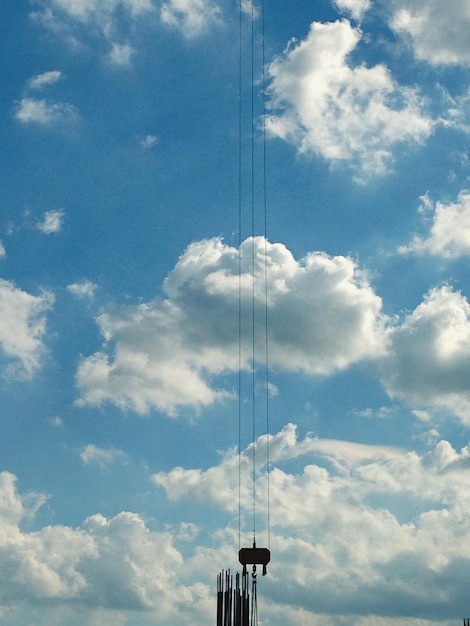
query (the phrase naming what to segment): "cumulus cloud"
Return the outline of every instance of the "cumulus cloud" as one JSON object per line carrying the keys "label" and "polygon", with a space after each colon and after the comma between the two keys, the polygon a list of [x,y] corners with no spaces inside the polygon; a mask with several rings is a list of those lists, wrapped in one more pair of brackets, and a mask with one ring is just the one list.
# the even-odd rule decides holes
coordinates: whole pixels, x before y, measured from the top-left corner
{"label": "cumulus cloud", "polygon": [[441,256],[449,259],[453,259],[470,254],[470,193],[463,189],[459,194],[456,202],[445,203],[441,202],[433,203],[428,195],[423,196],[420,211],[426,219],[431,214],[432,223],[427,237],[415,236],[409,245],[400,247],[398,251],[404,253],[432,254]]}
{"label": "cumulus cloud", "polygon": [[295,42],[269,66],[270,83],[269,90],[272,113],[267,116],[267,128],[270,134],[293,143],[301,154],[315,153],[332,163],[349,163],[356,172],[356,178],[361,179],[385,173],[393,160],[393,152],[398,144],[421,144],[433,130],[432,120],[424,113],[424,106],[416,89],[398,85],[384,65],[369,67],[362,65],[352,66],[347,58],[361,39],[361,31],[352,27],[347,20],[326,24],[314,22],[306,39],[299,43]]}
{"label": "cumulus cloud", "polygon": [[194,606],[193,619],[198,617],[198,606],[201,594],[210,595],[203,585],[183,585],[178,581],[183,564],[182,556],[175,547],[171,533],[151,531],[138,514],[123,511],[110,520],[99,514],[90,516],[79,529],[62,526],[48,526],[34,532],[23,532],[19,525],[26,515],[29,496],[17,493],[14,475],[4,472],[0,476],[0,550],[2,561],[0,576],[0,604],[13,607],[20,597],[35,605],[54,606],[53,601],[74,607],[110,609],[111,615],[117,610],[139,610],[152,611],[156,621],[161,623],[175,617],[179,609],[184,614]]}
{"label": "cumulus cloud", "polygon": [[40,90],[48,86],[52,85],[56,83],[63,78],[62,72],[55,70],[54,71],[50,71],[39,74],[31,78],[28,82],[28,88],[35,90]]}
{"label": "cumulus cloud", "polygon": [[18,288],[11,282],[0,279],[0,318],[2,322],[0,326],[0,347],[3,353],[3,361],[7,363],[6,374],[30,378],[39,367],[45,348],[43,341],[46,331],[46,320],[45,313],[51,308],[54,301],[53,295],[45,291],[38,296],[32,295]]}
{"label": "cumulus cloud", "polygon": [[65,213],[61,210],[50,210],[45,213],[42,221],[37,224],[37,229],[42,233],[48,235],[48,234],[57,233],[61,231],[63,220]]}
{"label": "cumulus cloud", "polygon": [[[449,606],[455,619],[465,612],[468,600],[466,581],[470,572],[470,530],[467,523],[470,494],[470,448],[455,449],[443,439],[421,454],[400,449],[299,436],[292,423],[270,437],[271,550],[273,555],[268,578],[263,580],[263,614],[273,626],[284,626],[295,614],[299,624],[323,623],[322,613],[331,615],[331,626],[343,619],[356,626],[373,624],[360,615],[372,615],[386,626],[439,622],[449,617]],[[34,606],[57,606],[99,610],[104,624],[120,610],[122,619],[132,611],[145,611],[155,623],[208,624],[216,609],[213,588],[214,571],[236,562],[238,495],[238,454],[232,449],[215,466],[190,470],[181,468],[155,474],[153,480],[171,499],[191,503],[191,510],[212,508],[224,513],[219,528],[213,533],[211,546],[198,545],[198,527],[190,520],[174,528],[168,525],[164,531],[151,530],[139,514],[124,511],[110,518],[95,513],[78,527],[48,526],[30,533],[20,529],[24,515],[40,504],[39,496],[19,494],[12,474],[0,473],[0,604],[13,609],[18,598],[26,598]],[[267,499],[266,435],[256,441],[258,465],[256,475],[259,546],[264,539]],[[250,475],[248,471],[247,496],[242,492],[242,516],[251,517]],[[242,476],[251,452],[251,446],[241,452]],[[185,559],[177,547],[178,541],[184,542]]]}
{"label": "cumulus cloud", "polygon": [[420,305],[399,325],[389,330],[389,339],[390,343],[388,353],[382,364],[383,383],[390,394],[403,399],[416,409],[436,408],[444,409],[458,416],[464,424],[470,424],[470,393],[468,382],[470,375],[470,305],[466,297],[448,286],[431,289]]}
{"label": "cumulus cloud", "polygon": [[417,58],[433,65],[453,65],[457,64],[466,65],[470,64],[470,8],[467,0],[449,0],[444,3],[439,0],[394,0],[391,4],[393,8],[393,15],[391,21],[391,27],[400,35],[404,36],[410,43]]}
{"label": "cumulus cloud", "polygon": [[23,124],[36,124],[44,126],[69,124],[74,123],[80,118],[76,108],[72,104],[57,102],[52,102],[42,99],[38,99],[27,97],[21,100],[17,106],[15,114],[16,119]]}
{"label": "cumulus cloud", "polygon": [[97,285],[88,280],[84,280],[84,281],[71,284],[67,286],[67,290],[74,295],[79,298],[92,298],[94,295],[97,288]]}
{"label": "cumulus cloud", "polygon": [[[314,619],[321,614],[331,614],[332,624],[338,623],[339,615],[348,617],[348,623],[367,624],[362,615],[374,615],[374,623],[393,624],[401,618],[407,623],[413,623],[413,618],[441,620],[447,616],[450,602],[458,617],[468,601],[465,584],[448,584],[455,572],[470,573],[470,536],[465,519],[470,494],[469,451],[467,447],[457,452],[447,441],[441,441],[428,452],[421,454],[377,446],[359,445],[344,441],[324,441],[310,437],[298,440],[295,425],[291,424],[272,437],[273,451],[270,477],[272,561],[264,595],[268,596],[265,609],[270,614],[270,623],[282,625],[292,618],[293,606],[303,613],[301,624],[323,623],[323,617],[318,622]],[[232,470],[237,454],[233,452],[226,455],[218,465],[205,470],[186,470],[179,468],[153,476],[155,483],[164,488],[170,498],[223,508],[236,514],[233,502],[238,503],[238,491],[226,479],[237,471]],[[261,460],[257,475],[257,509],[259,517],[266,512],[266,468]],[[242,511],[250,518],[251,498],[242,496]],[[263,525],[258,532],[259,545],[266,532]],[[251,454],[248,449],[242,452],[242,469],[245,456]],[[289,461],[289,470],[282,469],[282,461]],[[261,438],[256,445],[263,447],[264,443]]]}
{"label": "cumulus cloud", "polygon": [[220,18],[220,14],[219,7],[211,0],[168,0],[162,4],[161,11],[161,18],[162,22],[180,30],[185,37],[190,38],[197,36],[204,32],[212,25],[218,22]]}
{"label": "cumulus cloud", "polygon": [[[203,406],[225,397],[228,392],[212,386],[218,374],[237,371],[239,366],[238,317],[239,286],[241,290],[242,314],[242,368],[249,369],[251,365],[251,334],[246,330],[251,324],[251,309],[253,281],[252,257],[255,261],[254,314],[261,330],[265,319],[264,262],[267,267],[270,365],[274,370],[301,371],[317,375],[326,375],[364,359],[376,357],[382,352],[384,335],[381,300],[374,292],[366,276],[352,259],[340,256],[332,257],[320,252],[311,253],[297,261],[283,244],[266,243],[262,237],[243,241],[240,254],[242,272],[239,283],[239,251],[216,238],[192,243],[164,282],[167,299],[102,313],[97,320],[106,343],[103,350],[83,359],[77,373],[77,382],[80,393],[79,404],[99,404],[105,401],[142,413],[154,408],[173,415],[179,406]],[[264,330],[257,334],[256,350],[261,363],[264,355]]]}
{"label": "cumulus cloud", "polygon": [[352,18],[357,20],[361,20],[364,14],[368,11],[371,6],[371,0],[334,0],[334,3],[340,11],[348,13]]}
{"label": "cumulus cloud", "polygon": [[85,465],[96,465],[102,469],[105,469],[118,460],[124,461],[127,459],[127,455],[121,450],[114,448],[106,448],[106,449],[98,447],[92,444],[87,444],[80,452],[80,458]]}

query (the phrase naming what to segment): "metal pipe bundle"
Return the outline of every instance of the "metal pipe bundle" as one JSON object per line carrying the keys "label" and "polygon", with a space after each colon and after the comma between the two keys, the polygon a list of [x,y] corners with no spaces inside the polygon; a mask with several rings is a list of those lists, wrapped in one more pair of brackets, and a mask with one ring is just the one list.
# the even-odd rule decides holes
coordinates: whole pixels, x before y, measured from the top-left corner
{"label": "metal pipe bundle", "polygon": [[250,626],[250,597],[248,587],[248,575],[245,571],[241,576],[238,572],[235,577],[235,589],[233,586],[233,577],[230,571],[222,571],[217,578],[217,626]]}

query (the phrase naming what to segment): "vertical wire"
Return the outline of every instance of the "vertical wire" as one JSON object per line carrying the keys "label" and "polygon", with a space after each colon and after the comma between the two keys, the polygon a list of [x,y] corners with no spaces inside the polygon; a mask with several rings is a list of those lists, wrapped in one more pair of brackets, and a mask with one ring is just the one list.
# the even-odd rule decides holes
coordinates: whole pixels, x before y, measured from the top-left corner
{"label": "vertical wire", "polygon": [[266,142],[266,72],[265,65],[266,61],[265,46],[265,0],[262,0],[261,14],[262,42],[262,101],[263,105],[262,116],[263,170],[263,201],[264,223],[264,280],[265,288],[264,297],[265,329],[265,378],[266,400],[266,457],[267,479],[267,523],[268,547],[270,550],[270,439],[270,430],[269,415],[270,411],[269,394],[269,364],[268,301],[268,274],[267,251],[267,233],[268,229],[267,214],[267,165]]}
{"label": "vertical wire", "polygon": [[239,65],[238,69],[239,73],[238,98],[238,236],[239,234],[238,243],[238,534],[239,550],[241,546],[241,436],[242,412],[242,378],[241,374],[242,366],[242,257],[241,259],[242,251],[241,247],[242,241],[242,0],[239,0]]}
{"label": "vertical wire", "polygon": [[255,46],[254,41],[254,29],[255,15],[254,0],[251,0],[251,138],[251,234],[252,240],[251,251],[252,257],[251,261],[252,269],[252,375],[252,449],[253,513],[253,541],[255,544],[256,534],[256,373],[255,371],[256,361],[255,306],[255,158],[254,154],[255,150],[255,114],[254,110],[255,90],[255,72],[254,68],[255,64],[254,55]]}

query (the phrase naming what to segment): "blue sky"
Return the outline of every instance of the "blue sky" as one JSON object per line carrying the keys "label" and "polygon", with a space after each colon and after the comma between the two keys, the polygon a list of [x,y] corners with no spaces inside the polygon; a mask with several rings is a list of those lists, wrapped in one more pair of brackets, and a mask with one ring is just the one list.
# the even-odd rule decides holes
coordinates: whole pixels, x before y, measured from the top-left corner
{"label": "blue sky", "polygon": [[[252,396],[255,402],[257,544],[266,544],[269,470],[271,566],[260,584],[260,624],[276,626],[452,625],[469,615],[470,391],[470,195],[468,144],[470,129],[470,5],[464,0],[328,0],[266,3],[264,119],[260,6],[254,6],[254,233],[251,228],[250,2],[242,2],[242,226],[239,230],[239,6],[228,0],[27,0],[0,6],[2,37],[0,280],[0,404],[2,421],[0,491],[0,622],[12,626],[203,626],[215,622],[215,577],[221,568],[236,569],[239,543],[250,546],[252,529]],[[263,229],[263,119],[265,128],[267,232]],[[266,393],[264,327],[267,304],[270,387]],[[252,373],[251,303],[256,321],[254,374]],[[265,414],[269,402],[270,464],[266,459]],[[242,295],[241,359],[238,338],[238,295]],[[242,418],[239,455],[239,405]],[[239,464],[241,501],[239,535]]]}

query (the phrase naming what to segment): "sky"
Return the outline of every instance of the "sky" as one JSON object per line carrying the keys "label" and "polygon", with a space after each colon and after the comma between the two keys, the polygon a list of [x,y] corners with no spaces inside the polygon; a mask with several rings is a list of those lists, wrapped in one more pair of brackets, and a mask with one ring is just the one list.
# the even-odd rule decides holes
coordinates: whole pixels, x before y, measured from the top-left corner
{"label": "sky", "polygon": [[219,0],[5,0],[0,6],[2,85],[0,103],[0,433],[0,623],[10,626],[204,626],[215,623],[217,574],[223,569],[238,570],[237,549],[251,546],[254,525],[258,546],[270,546],[272,563],[258,585],[260,626],[451,626],[470,616],[470,284],[469,280],[470,230],[470,3],[466,0],[269,0],[263,11],[260,2]]}

